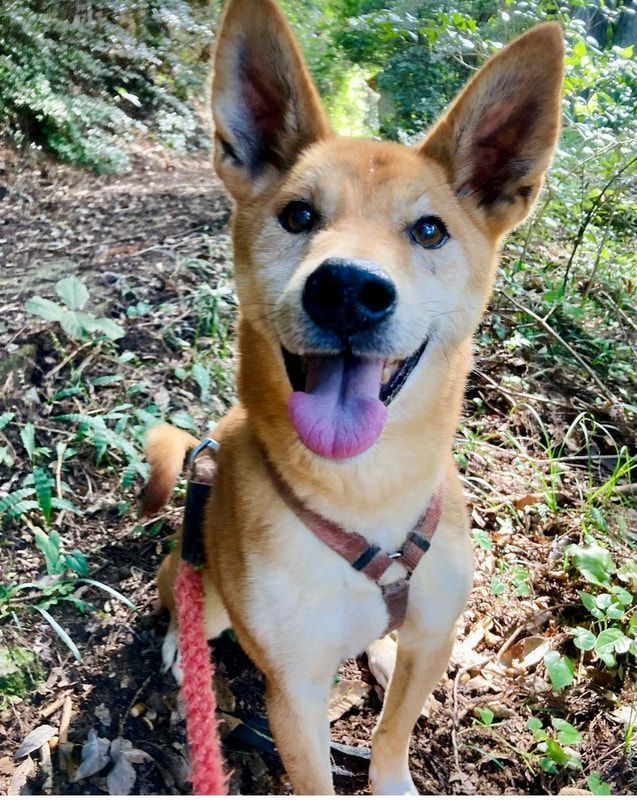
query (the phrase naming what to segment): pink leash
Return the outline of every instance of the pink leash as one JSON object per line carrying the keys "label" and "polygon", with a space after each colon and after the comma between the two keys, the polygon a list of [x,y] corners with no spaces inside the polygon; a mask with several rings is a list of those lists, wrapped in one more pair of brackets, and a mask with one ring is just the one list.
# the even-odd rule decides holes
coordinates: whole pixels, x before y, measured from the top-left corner
{"label": "pink leash", "polygon": [[177,574],[174,589],[177,606],[180,661],[183,674],[182,694],[186,708],[186,726],[191,762],[191,779],[194,795],[226,795],[228,790],[228,776],[225,771],[221,751],[216,715],[216,703],[212,684],[214,672],[204,627],[204,593],[201,575],[190,563],[182,560]]}

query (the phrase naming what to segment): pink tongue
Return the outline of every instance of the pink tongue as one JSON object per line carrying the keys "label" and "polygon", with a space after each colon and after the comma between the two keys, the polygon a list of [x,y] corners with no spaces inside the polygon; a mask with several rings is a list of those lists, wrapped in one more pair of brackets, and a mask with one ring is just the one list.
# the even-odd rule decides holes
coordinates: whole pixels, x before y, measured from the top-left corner
{"label": "pink tongue", "polygon": [[292,393],[289,399],[288,408],[292,423],[300,439],[310,450],[324,457],[336,459],[346,459],[362,453],[376,442],[385,424],[387,412],[379,398],[383,359],[360,359],[347,354],[339,356],[323,357],[316,356],[307,359],[306,391]]}

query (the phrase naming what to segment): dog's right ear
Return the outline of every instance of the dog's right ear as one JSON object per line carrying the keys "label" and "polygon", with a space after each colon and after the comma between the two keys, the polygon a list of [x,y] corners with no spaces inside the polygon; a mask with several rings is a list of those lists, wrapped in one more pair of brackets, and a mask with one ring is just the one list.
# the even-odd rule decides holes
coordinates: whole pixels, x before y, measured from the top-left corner
{"label": "dog's right ear", "polygon": [[215,169],[231,194],[238,199],[244,199],[261,190],[291,167],[304,148],[329,135],[330,130],[319,99],[289,25],[274,0],[231,0],[222,21],[216,53],[212,91],[212,105],[215,128]]}

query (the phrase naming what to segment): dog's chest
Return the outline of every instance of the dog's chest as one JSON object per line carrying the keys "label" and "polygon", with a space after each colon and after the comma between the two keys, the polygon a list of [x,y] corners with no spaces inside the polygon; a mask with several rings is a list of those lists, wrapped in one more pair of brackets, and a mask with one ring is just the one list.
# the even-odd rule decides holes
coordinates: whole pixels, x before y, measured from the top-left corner
{"label": "dog's chest", "polygon": [[383,632],[388,622],[388,614],[378,586],[364,575],[357,571],[339,555],[318,539],[291,514],[283,512],[278,525],[270,527],[271,534],[266,545],[247,557],[247,603],[251,627],[257,637],[271,642],[273,638],[281,648],[288,649],[290,645],[321,657],[339,660],[359,653]]}

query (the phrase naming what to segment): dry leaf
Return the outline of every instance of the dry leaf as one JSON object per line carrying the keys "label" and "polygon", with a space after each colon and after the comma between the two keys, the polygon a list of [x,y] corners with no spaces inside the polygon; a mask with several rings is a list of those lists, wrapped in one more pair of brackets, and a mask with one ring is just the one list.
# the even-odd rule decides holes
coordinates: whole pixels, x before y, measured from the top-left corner
{"label": "dry leaf", "polygon": [[120,756],[115,762],[113,767],[108,774],[106,779],[108,791],[110,795],[130,795],[136,780],[136,773],[134,768],[130,762],[125,758]]}
{"label": "dry leaf", "polygon": [[110,726],[112,721],[111,714],[110,710],[106,707],[104,703],[100,703],[94,710],[94,714],[102,726],[106,727]]}
{"label": "dry leaf", "polygon": [[107,776],[107,787],[110,795],[127,795],[131,794],[136,778],[136,773],[133,765],[147,761],[153,761],[152,757],[147,753],[134,747],[130,741],[118,736],[111,744],[110,753],[114,765]]}
{"label": "dry leaf", "polygon": [[110,747],[110,740],[98,737],[93,728],[88,735],[86,744],[82,747],[82,762],[76,772],[73,780],[78,781],[91,776],[101,771],[110,761],[109,753]]}
{"label": "dry leaf", "polygon": [[542,661],[545,655],[550,648],[550,642],[547,638],[540,636],[530,636],[516,642],[503,653],[500,657],[500,661],[504,666],[516,669],[526,670]]}
{"label": "dry leaf", "polygon": [[[390,634],[376,641],[367,649],[368,664],[370,671],[377,682],[383,693],[387,688],[395,665],[397,652],[397,642]],[[428,717],[435,711],[439,709],[441,704],[430,695],[427,699],[421,711],[421,716]],[[377,686],[377,691],[382,701],[382,696]]]}
{"label": "dry leaf", "polygon": [[388,684],[395,665],[397,649],[397,643],[389,634],[381,639],[376,640],[367,649],[368,664],[370,671],[377,682],[385,691]]}
{"label": "dry leaf", "polygon": [[14,756],[15,760],[20,759],[38,749],[52,737],[57,733],[57,729],[50,725],[46,724],[36,728],[28,734],[19,747]]}
{"label": "dry leaf", "polygon": [[618,722],[625,724],[625,725],[634,724],[637,719],[637,712],[634,707],[628,706],[622,706],[610,712],[611,718]]}
{"label": "dry leaf", "polygon": [[35,767],[35,763],[28,755],[25,760],[15,769],[10,781],[8,793],[9,796],[16,795],[20,795],[22,789],[31,775],[34,773]]}
{"label": "dry leaf", "polygon": [[527,494],[520,498],[516,499],[513,503],[514,508],[517,510],[521,510],[530,505],[534,505],[543,501],[541,495],[531,494]]}
{"label": "dry leaf", "polygon": [[358,680],[352,680],[344,679],[332,687],[328,711],[329,722],[333,722],[341,717],[353,707],[360,707],[369,694],[371,687],[365,682]]}

